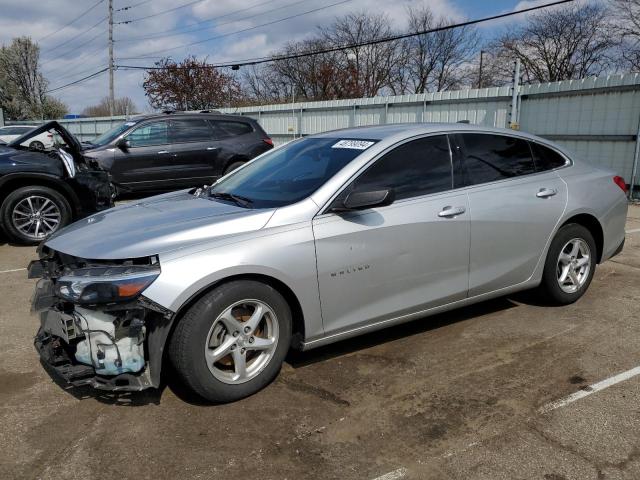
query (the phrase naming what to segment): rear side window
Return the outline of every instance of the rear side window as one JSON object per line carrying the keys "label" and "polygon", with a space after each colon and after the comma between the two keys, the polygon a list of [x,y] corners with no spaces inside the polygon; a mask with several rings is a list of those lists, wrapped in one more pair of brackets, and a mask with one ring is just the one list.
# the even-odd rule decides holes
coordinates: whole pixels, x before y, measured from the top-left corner
{"label": "rear side window", "polygon": [[545,146],[531,142],[530,144],[532,148],[537,171],[545,171],[564,166],[566,162],[565,158],[557,152]]}
{"label": "rear side window", "polygon": [[472,185],[485,183],[535,173],[535,167],[528,142],[517,138],[501,135],[479,134],[462,134],[458,136],[462,139],[464,146],[464,163],[466,171],[467,184]]}
{"label": "rear side window", "polygon": [[397,199],[409,198],[448,190],[452,189],[452,167],[448,141],[446,135],[440,135],[411,141],[399,146],[381,158],[355,181],[353,185],[353,190],[378,190],[394,188]]}
{"label": "rear side window", "polygon": [[212,121],[211,123],[214,129],[215,134],[216,138],[227,138],[242,135],[253,132],[253,127],[247,123],[234,121]]}
{"label": "rear side window", "polygon": [[171,121],[170,138],[172,143],[181,143],[212,140],[212,133],[210,128],[206,121],[202,119],[177,119]]}

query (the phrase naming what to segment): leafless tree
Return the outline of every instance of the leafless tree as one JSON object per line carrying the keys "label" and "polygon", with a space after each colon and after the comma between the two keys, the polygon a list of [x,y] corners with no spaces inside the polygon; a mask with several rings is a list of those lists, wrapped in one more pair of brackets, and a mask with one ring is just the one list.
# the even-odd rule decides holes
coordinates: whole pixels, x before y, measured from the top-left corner
{"label": "leafless tree", "polygon": [[[104,97],[98,104],[86,107],[82,112],[83,115],[93,117],[110,116],[109,97]],[[125,97],[115,98],[114,101],[114,108],[113,115],[124,115],[136,113],[136,107],[132,99],[126,96]]]}
{"label": "leafless tree", "polygon": [[169,58],[165,58],[155,63],[156,69],[147,71],[143,83],[143,88],[151,106],[155,108],[174,108],[180,110],[191,110],[204,109],[222,106],[235,106],[243,102],[240,86],[233,76],[218,69],[209,67],[206,59],[200,60],[193,56],[189,56],[179,64]]}
{"label": "leafless tree", "polygon": [[606,9],[602,4],[585,4],[544,11],[531,15],[524,26],[504,35],[494,44],[495,48],[504,50],[501,55],[507,54],[513,58],[519,58],[522,64],[524,80],[534,82],[546,82],[577,78],[601,74],[611,69],[615,62],[612,51],[616,45],[616,39],[609,27]]}
{"label": "leafless tree", "polygon": [[[404,61],[399,63],[399,67],[407,80],[407,87],[414,93],[420,93],[458,88],[465,82],[465,78],[469,73],[469,66],[480,42],[477,32],[471,27],[466,26],[458,28],[442,30],[430,33],[407,38],[403,43]],[[436,18],[427,6],[408,9],[409,23],[409,32],[414,33],[450,25],[454,22],[445,18]]]}
{"label": "leafless tree", "polygon": [[630,68],[635,71],[640,71],[640,0],[612,0],[611,7],[613,20],[612,25],[614,30],[619,36],[621,41],[620,46],[620,52],[625,66]]}
{"label": "leafless tree", "polygon": [[40,48],[26,36],[13,39],[10,45],[0,47],[0,105],[5,111],[8,117],[16,119],[43,118],[43,117],[56,118],[66,113],[66,106],[60,102],[46,95],[47,82],[40,70],[39,63]]}

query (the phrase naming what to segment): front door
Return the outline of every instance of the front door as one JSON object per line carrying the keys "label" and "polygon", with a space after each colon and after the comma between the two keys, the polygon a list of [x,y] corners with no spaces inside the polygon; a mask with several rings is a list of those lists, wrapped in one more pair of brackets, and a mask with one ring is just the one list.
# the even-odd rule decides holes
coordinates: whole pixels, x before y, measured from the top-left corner
{"label": "front door", "polygon": [[201,118],[177,118],[171,120],[169,137],[171,142],[171,151],[175,155],[173,167],[168,173],[168,180],[172,182],[175,188],[198,186],[205,184],[211,184],[214,179],[218,177],[218,163],[217,159],[219,148],[218,142],[214,140],[213,131],[209,123]]}
{"label": "front door", "polygon": [[453,168],[447,135],[439,135],[412,140],[397,147],[376,161],[338,196],[337,202],[351,191],[377,190],[391,188],[395,190],[397,200],[389,206],[345,213],[325,213],[314,219],[313,226],[316,246],[318,277],[324,327],[327,334],[364,326],[465,298],[468,287],[469,225],[467,194],[453,192]]}

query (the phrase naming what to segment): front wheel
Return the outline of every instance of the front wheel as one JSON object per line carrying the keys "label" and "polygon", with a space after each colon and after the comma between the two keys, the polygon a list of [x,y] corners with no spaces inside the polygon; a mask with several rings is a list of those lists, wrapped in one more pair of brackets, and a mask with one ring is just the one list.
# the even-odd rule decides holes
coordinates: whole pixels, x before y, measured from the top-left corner
{"label": "front wheel", "polygon": [[234,281],[220,286],[206,294],[191,307],[179,322],[170,341],[169,350],[170,360],[186,386],[202,397],[213,402],[228,402],[237,400],[259,391],[277,376],[289,348],[291,337],[291,311],[285,299],[271,286],[255,281]]}
{"label": "front wheel", "polygon": [[558,232],[550,245],[545,264],[541,288],[548,298],[557,304],[564,305],[575,302],[587,291],[594,274],[597,261],[597,251],[595,242],[589,230],[578,224],[569,224],[562,227]]}

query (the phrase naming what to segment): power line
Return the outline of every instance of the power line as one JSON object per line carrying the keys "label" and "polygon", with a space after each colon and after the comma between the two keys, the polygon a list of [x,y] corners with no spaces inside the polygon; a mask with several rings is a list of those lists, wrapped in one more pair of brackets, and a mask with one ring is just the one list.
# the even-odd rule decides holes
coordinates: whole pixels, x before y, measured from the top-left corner
{"label": "power line", "polygon": [[[160,50],[148,52],[150,56],[157,53],[162,53],[195,45],[226,37],[240,33],[242,33],[285,21],[312,13],[352,1],[353,0],[342,0],[322,7],[320,7],[272,21],[225,34],[220,35],[178,46]],[[130,57],[133,59],[144,59],[151,58],[148,56],[143,56],[139,57]],[[572,0],[564,0],[568,2]]]}
{"label": "power line", "polygon": [[[259,3],[222,15],[214,17],[187,25],[164,31],[164,32],[151,35],[125,38],[117,41],[120,42],[125,42],[157,38],[168,36],[174,36],[180,33],[166,35],[170,32],[176,32],[191,33],[205,29],[222,26],[231,23],[252,18],[258,15],[269,13],[276,10],[292,6],[302,1],[300,1],[270,10],[265,11],[251,16],[223,23],[192,30],[186,30],[192,27],[231,16],[235,14],[250,10],[257,7],[271,3],[278,0],[269,0]],[[306,1],[310,0],[301,0]]]}
{"label": "power line", "polygon": [[[356,48],[399,40],[408,38],[477,24],[517,15],[558,5],[572,2],[575,0],[560,0],[550,3],[527,8],[520,10],[491,16],[459,23],[447,25],[417,32],[400,34],[369,41],[355,43],[334,47],[295,54],[285,55],[275,55],[268,57],[258,57],[254,59],[250,59],[214,64],[210,64],[197,67],[181,67],[177,66],[171,68],[224,68],[254,65],[290,59],[294,59]],[[162,70],[167,67],[119,65],[118,68],[125,69]],[[260,26],[268,25],[269,23]]]}
{"label": "power line", "polygon": [[71,42],[76,39],[92,30],[98,26],[108,18],[104,17],[97,22],[89,28],[67,40],[53,47],[47,49],[43,49],[43,53],[51,52]]}
{"label": "power line", "polygon": [[139,6],[150,2],[152,0],[144,0],[135,4],[130,5],[114,10],[114,12],[125,11]]}
{"label": "power line", "polygon": [[99,0],[99,1],[83,12],[81,14],[70,21],[57,30],[51,33],[44,36],[37,40],[39,42],[54,35],[63,30],[84,16],[91,11],[101,3],[105,0]]}
{"label": "power line", "polygon": [[[92,42],[102,35],[104,34],[105,30],[101,30],[95,35],[89,39],[82,43],[78,45],[74,48],[64,52],[65,53],[59,54],[57,58],[61,58],[70,54],[76,51]],[[43,66],[52,63],[56,59],[51,59],[42,63],[41,66]]]}
{"label": "power line", "polygon": [[[105,44],[101,44],[96,48],[86,52],[77,57],[72,60],[72,62],[77,62],[100,51],[104,51],[109,46]],[[57,72],[64,69],[68,69],[68,65],[62,65],[50,70],[47,74],[48,77]],[[51,61],[46,63],[52,63]],[[84,67],[84,62],[83,65]]]}
{"label": "power line", "polygon": [[120,22],[117,22],[117,24],[128,24],[144,20],[162,15],[168,13],[190,6],[194,4],[201,2],[205,0],[193,0],[185,4],[152,14],[141,17],[135,18],[134,19]]}
{"label": "power line", "polygon": [[58,87],[53,88],[44,92],[45,93],[51,93],[85,81],[95,77],[109,70],[106,66],[105,68],[86,76]]}

